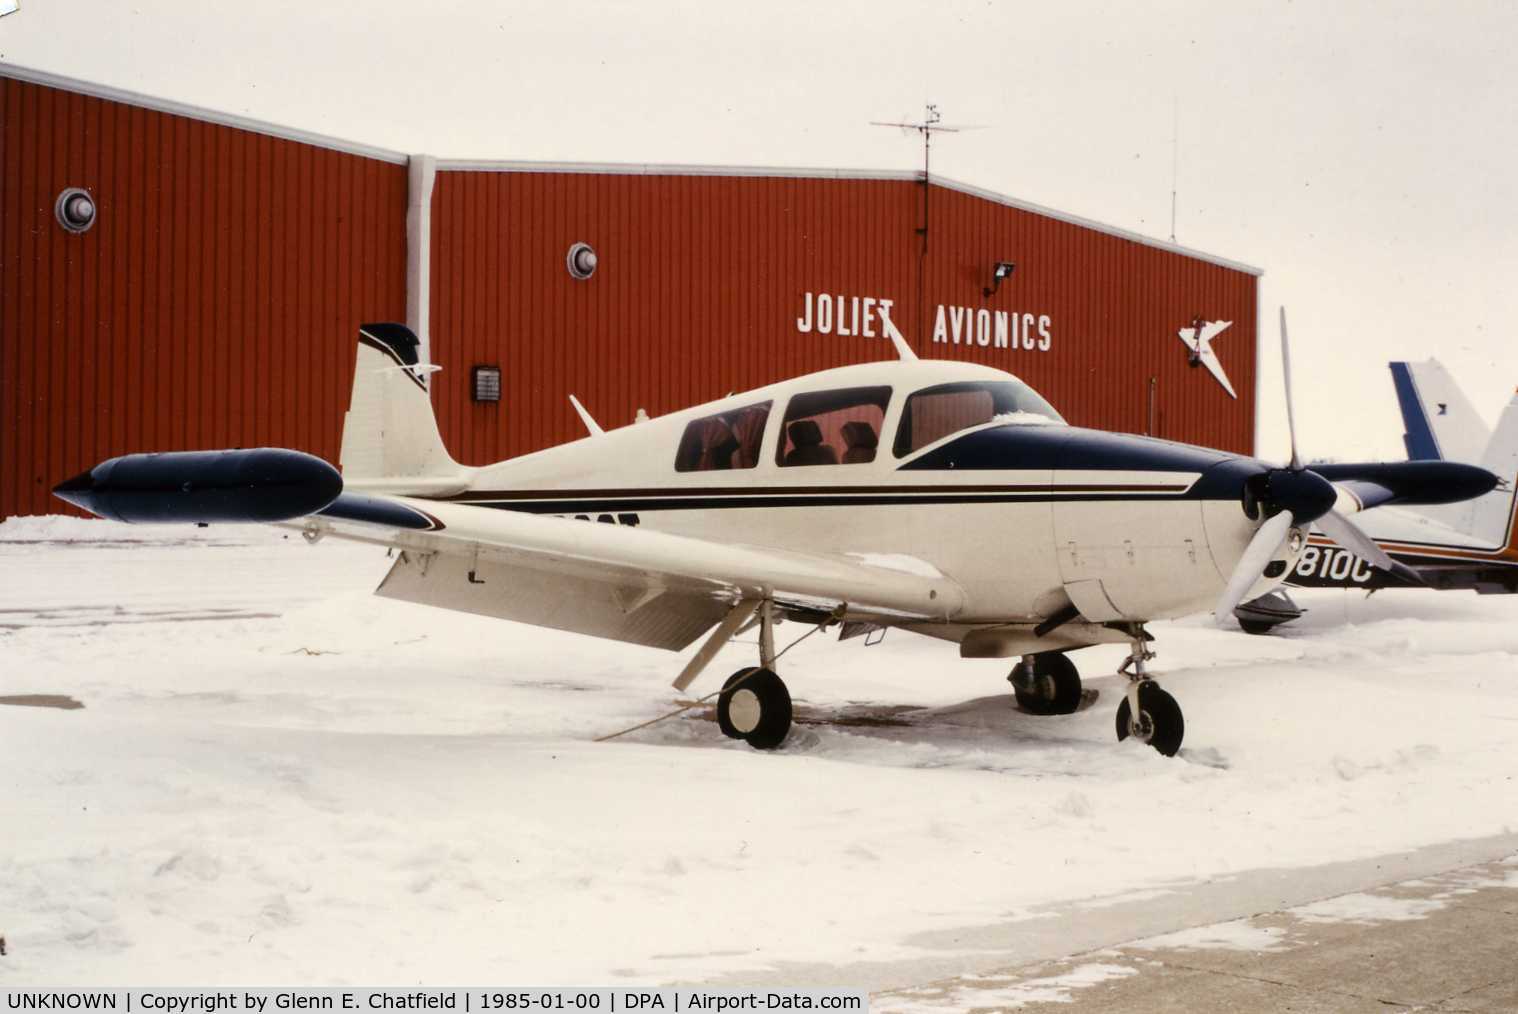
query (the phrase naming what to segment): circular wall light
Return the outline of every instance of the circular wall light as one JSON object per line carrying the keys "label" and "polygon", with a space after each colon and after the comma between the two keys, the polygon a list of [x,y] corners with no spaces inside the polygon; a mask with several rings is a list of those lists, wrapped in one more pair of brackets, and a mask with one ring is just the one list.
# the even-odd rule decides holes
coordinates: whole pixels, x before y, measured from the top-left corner
{"label": "circular wall light", "polygon": [[76,187],[68,187],[60,193],[55,203],[55,216],[60,225],[69,232],[79,234],[88,231],[97,219],[97,207],[92,197],[86,190]]}
{"label": "circular wall light", "polygon": [[596,253],[589,244],[582,242],[576,242],[570,247],[566,257],[567,268],[572,277],[578,280],[587,280],[595,273],[598,262]]}

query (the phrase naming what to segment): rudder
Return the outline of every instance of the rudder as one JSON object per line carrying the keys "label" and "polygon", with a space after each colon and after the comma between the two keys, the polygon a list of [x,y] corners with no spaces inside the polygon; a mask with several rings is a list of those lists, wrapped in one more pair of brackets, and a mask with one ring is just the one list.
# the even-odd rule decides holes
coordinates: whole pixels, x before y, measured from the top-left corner
{"label": "rudder", "polygon": [[1470,532],[1491,543],[1504,545],[1510,553],[1518,551],[1518,523],[1515,519],[1514,499],[1518,492],[1518,393],[1515,393],[1503,410],[1481,461],[1483,467],[1499,477],[1506,484],[1471,503]]}

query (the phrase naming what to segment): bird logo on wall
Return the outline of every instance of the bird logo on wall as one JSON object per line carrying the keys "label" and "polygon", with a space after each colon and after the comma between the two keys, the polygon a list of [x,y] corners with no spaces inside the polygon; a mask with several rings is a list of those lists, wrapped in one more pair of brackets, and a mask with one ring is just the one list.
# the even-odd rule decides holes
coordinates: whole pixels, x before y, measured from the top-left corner
{"label": "bird logo on wall", "polygon": [[1190,351],[1189,364],[1193,367],[1204,366],[1232,398],[1238,398],[1212,346],[1212,341],[1232,325],[1232,321],[1210,321],[1204,322],[1197,318],[1191,326],[1180,329],[1177,334]]}

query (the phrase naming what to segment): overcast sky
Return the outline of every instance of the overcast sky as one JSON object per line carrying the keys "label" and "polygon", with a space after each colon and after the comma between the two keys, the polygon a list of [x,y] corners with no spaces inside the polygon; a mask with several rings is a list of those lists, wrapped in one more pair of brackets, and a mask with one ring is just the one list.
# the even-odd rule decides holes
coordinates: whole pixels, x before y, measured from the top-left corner
{"label": "overcast sky", "polygon": [[934,168],[953,178],[1157,237],[1169,236],[1173,128],[1178,125],[1179,242],[1264,268],[1262,452],[1284,457],[1286,442],[1274,324],[1276,304],[1287,304],[1294,339],[1299,435],[1305,456],[1401,456],[1400,431],[1386,361],[1441,357],[1490,422],[1518,384],[1518,117],[1517,4],[1511,3],[934,3],[713,2],[333,3],[287,0],[231,5],[194,0],[24,0],[21,12],[0,20],[0,60],[402,150],[454,157],[916,169],[921,146],[868,120],[914,117],[932,100],[948,120],[989,126],[936,144]]}

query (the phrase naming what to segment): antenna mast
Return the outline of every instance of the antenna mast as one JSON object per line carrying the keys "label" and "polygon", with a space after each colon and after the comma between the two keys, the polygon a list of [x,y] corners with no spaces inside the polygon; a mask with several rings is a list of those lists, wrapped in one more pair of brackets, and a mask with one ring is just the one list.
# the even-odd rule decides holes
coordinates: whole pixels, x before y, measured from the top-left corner
{"label": "antenna mast", "polygon": [[921,239],[918,285],[918,298],[919,336],[925,333],[924,322],[925,307],[924,298],[925,261],[928,253],[929,233],[929,217],[930,157],[932,136],[936,133],[953,133],[980,128],[972,126],[942,124],[941,114],[936,104],[926,103],[924,118],[919,122],[891,121],[870,121],[871,125],[895,127],[905,132],[915,131],[921,135],[923,143],[923,169],[920,184],[922,188],[921,226],[916,230]]}
{"label": "antenna mast", "polygon": [[1178,98],[1173,96],[1172,165],[1171,219],[1170,242],[1176,243],[1176,222],[1178,171]]}
{"label": "antenna mast", "polygon": [[928,242],[928,188],[930,181],[930,161],[932,136],[936,133],[952,133],[979,128],[944,124],[937,104],[929,103],[925,105],[925,115],[921,122],[871,121],[871,125],[895,127],[905,132],[914,131],[921,135],[923,143],[923,169],[921,183],[923,187],[922,224],[917,231],[922,237],[922,249],[926,254]]}

